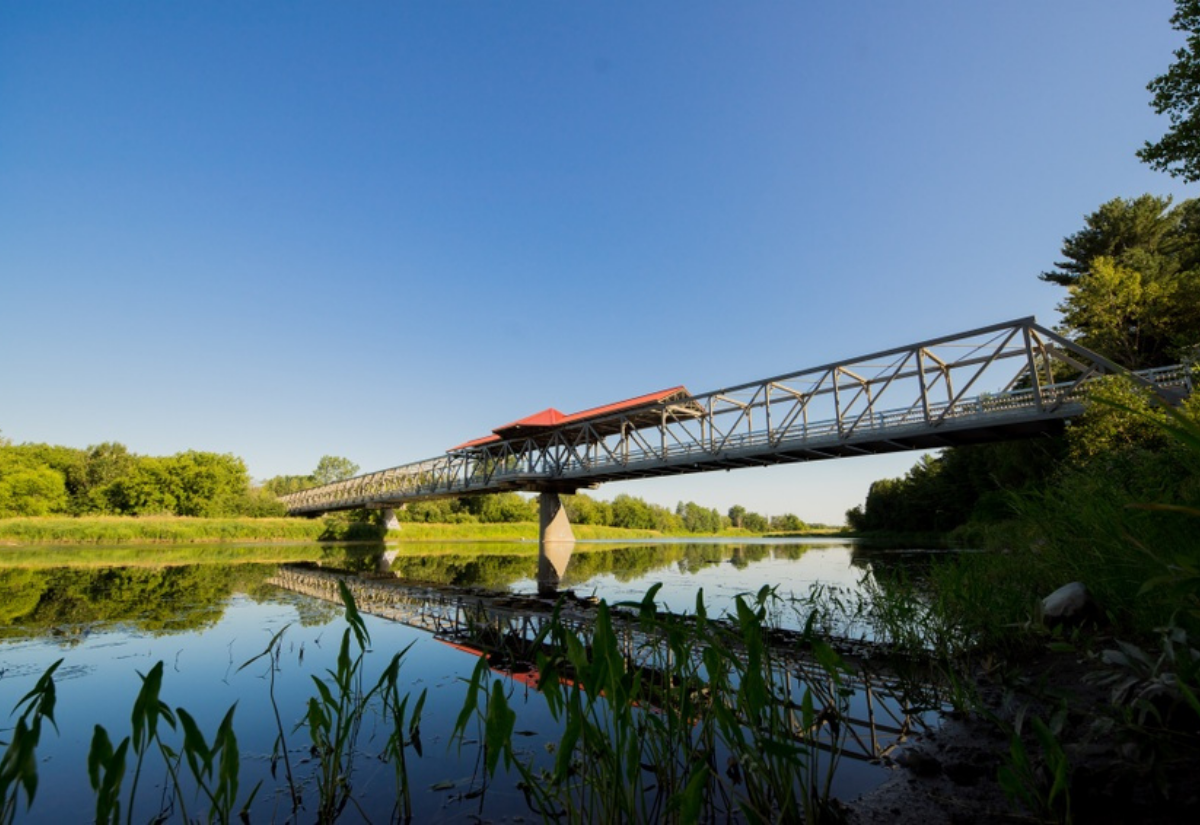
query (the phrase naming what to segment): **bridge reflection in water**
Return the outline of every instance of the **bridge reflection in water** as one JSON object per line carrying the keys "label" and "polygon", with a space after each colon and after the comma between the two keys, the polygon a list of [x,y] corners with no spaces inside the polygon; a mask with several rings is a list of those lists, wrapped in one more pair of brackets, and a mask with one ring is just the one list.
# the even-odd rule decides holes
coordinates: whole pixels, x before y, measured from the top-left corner
{"label": "bridge reflection in water", "polygon": [[[548,638],[547,626],[553,619],[586,639],[596,619],[596,601],[564,594],[557,600],[398,581],[383,570],[390,561],[385,553],[380,560],[380,573],[364,576],[299,565],[284,565],[268,583],[289,591],[330,602],[341,603],[339,583],[345,582],[360,612],[414,627],[459,650],[487,658],[491,669],[537,689],[538,675],[531,665],[537,652],[532,646],[535,640]],[[770,637],[773,665],[779,668],[786,695],[793,697],[790,714],[792,736],[822,750],[837,749],[837,756],[872,762],[884,761],[908,736],[929,725],[929,716],[942,709],[933,686],[899,678],[878,664],[886,651],[880,646],[864,641],[828,640],[850,667],[834,674],[808,650],[802,633],[772,630]],[[663,653],[665,636],[641,622],[635,614],[614,609],[610,617],[628,663],[654,678],[654,652]],[[807,688],[817,709],[844,708],[846,694],[852,690],[848,712],[818,713],[815,722],[805,726],[798,697]]]}

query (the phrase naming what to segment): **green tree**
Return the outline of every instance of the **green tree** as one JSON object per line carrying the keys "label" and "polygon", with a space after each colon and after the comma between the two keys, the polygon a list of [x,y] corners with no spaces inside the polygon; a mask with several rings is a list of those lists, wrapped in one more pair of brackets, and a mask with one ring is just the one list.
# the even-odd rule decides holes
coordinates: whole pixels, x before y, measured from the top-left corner
{"label": "green tree", "polygon": [[325,455],[319,461],[317,466],[312,475],[314,482],[318,485],[328,484],[347,479],[356,475],[360,469],[358,465],[344,457]]}
{"label": "green tree", "polygon": [[105,498],[111,511],[126,515],[159,515],[176,513],[177,504],[169,459],[157,457],[139,457],[132,470],[105,488]]}
{"label": "green tree", "polygon": [[765,533],[770,529],[769,522],[763,515],[755,512],[747,512],[743,518],[743,526],[748,530],[758,533]]}
{"label": "green tree", "polygon": [[234,455],[197,451],[187,451],[168,459],[168,473],[172,493],[176,500],[175,512],[179,515],[209,517],[228,515],[236,513],[238,501],[246,495],[249,487],[249,475],[242,460]]}
{"label": "green tree", "polygon": [[1057,269],[1040,274],[1042,280],[1069,287],[1091,270],[1093,261],[1102,257],[1113,259],[1119,265],[1145,272],[1152,277],[1194,266],[1197,260],[1197,222],[1199,206],[1191,199],[1172,209],[1172,198],[1145,194],[1131,199],[1114,198],[1086,216],[1084,228],[1065,238],[1061,249],[1064,260],[1056,262]]}
{"label": "green tree", "polygon": [[569,521],[573,524],[612,525],[614,516],[611,503],[596,500],[585,494],[577,494],[563,497],[564,506],[567,511]]}
{"label": "green tree", "polygon": [[1176,0],[1176,10],[1170,20],[1172,27],[1186,35],[1186,45],[1174,52],[1175,61],[1164,74],[1153,79],[1146,88],[1153,94],[1151,105],[1157,114],[1168,116],[1171,125],[1162,138],[1152,143],[1147,141],[1137,153],[1138,157],[1157,171],[1163,171],[1189,182],[1200,180],[1200,0]]}
{"label": "green tree", "polygon": [[281,496],[296,492],[316,486],[313,475],[278,475],[263,482],[262,487],[270,493],[276,496]]}
{"label": "green tree", "polygon": [[770,526],[772,530],[791,532],[797,532],[805,530],[807,526],[799,517],[791,513],[787,513],[780,516],[771,517]]}
{"label": "green tree", "polygon": [[720,513],[714,509],[704,508],[694,502],[681,503],[677,505],[676,514],[682,521],[685,530],[695,533],[714,533],[719,531],[722,525]]}
{"label": "green tree", "polygon": [[114,442],[105,442],[89,447],[82,463],[81,471],[74,480],[68,474],[68,484],[72,498],[72,509],[78,513],[111,511],[110,503],[106,490],[118,480],[134,472],[138,459],[125,445]]}
{"label": "green tree", "polygon": [[612,501],[613,526],[631,529],[654,529],[656,521],[654,514],[649,505],[641,499],[625,494],[620,494]]}
{"label": "green tree", "polygon": [[733,526],[737,528],[742,528],[744,519],[746,514],[746,509],[740,505],[734,505],[728,509],[728,516]]}
{"label": "green tree", "polygon": [[1063,259],[1055,271],[1042,273],[1041,279],[1067,287],[1068,294],[1059,308],[1064,314],[1063,330],[1082,344],[1130,368],[1137,369],[1173,364],[1200,341],[1200,202],[1191,199],[1172,208],[1170,199],[1144,195],[1135,199],[1113,199],[1085,218],[1085,228],[1063,240]]}
{"label": "green tree", "polygon": [[0,446],[0,517],[25,516],[40,516],[66,511],[68,499],[64,477],[62,473],[38,462],[22,452],[20,447]]}
{"label": "green tree", "polygon": [[536,500],[527,499],[514,492],[500,493],[469,497],[467,501],[470,512],[478,517],[481,522],[493,523],[538,522],[538,504]]}

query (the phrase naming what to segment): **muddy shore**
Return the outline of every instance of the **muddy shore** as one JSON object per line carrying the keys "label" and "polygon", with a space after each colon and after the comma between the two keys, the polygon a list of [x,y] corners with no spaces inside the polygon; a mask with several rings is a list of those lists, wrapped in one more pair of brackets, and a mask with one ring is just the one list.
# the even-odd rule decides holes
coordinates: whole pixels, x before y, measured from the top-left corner
{"label": "muddy shore", "polygon": [[[846,821],[853,824],[929,825],[1063,821],[1086,823],[1189,823],[1200,821],[1200,720],[1179,702],[1161,702],[1157,712],[1137,723],[1137,708],[1115,704],[1110,670],[1095,653],[1043,652],[1005,669],[971,674],[978,687],[979,709],[969,714],[950,714],[938,728],[910,738],[889,764],[894,773],[884,784],[845,806]],[[1029,763],[1025,786],[1034,790],[1032,804],[1009,798],[999,780],[1002,769],[1012,765],[1012,731],[1019,728]],[[1048,802],[1054,773],[1031,729],[1034,717],[1052,722],[1067,765],[1065,786]],[[1112,640],[1093,640],[1093,651]]]}

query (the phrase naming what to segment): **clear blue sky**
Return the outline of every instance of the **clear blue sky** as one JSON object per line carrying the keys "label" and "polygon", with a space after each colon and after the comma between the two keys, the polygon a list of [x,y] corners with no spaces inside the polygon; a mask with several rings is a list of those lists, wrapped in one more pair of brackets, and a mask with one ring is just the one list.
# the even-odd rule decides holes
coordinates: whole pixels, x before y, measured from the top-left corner
{"label": "clear blue sky", "polygon": [[[1166,68],[1183,38],[1170,28],[1168,0],[1013,0],[1009,2],[662,2],[0,3],[0,432],[14,440],[80,446],[114,439],[145,455],[200,449],[242,455],[255,478],[310,471],[322,454],[346,455],[368,471],[420,459],[549,405],[571,412],[681,383],[699,392],[1028,314],[1053,324],[1061,290],[1037,280],[1087,213],[1113,197],[1193,193],[1136,160],[1135,149],[1167,128],[1149,107],[1145,83]],[[832,522],[864,498],[871,479],[903,473],[914,454],[603,486],[601,498],[626,491],[669,506],[680,499]]]}

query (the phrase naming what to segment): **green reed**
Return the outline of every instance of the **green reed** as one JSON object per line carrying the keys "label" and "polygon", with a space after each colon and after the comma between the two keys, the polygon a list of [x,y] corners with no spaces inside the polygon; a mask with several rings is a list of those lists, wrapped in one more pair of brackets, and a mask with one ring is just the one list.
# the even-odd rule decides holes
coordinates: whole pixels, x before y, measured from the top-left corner
{"label": "green reed", "polygon": [[[471,679],[454,735],[461,743],[472,718],[482,723],[486,772],[493,777],[501,762],[516,771],[532,808],[544,818],[574,822],[710,822],[739,815],[748,822],[800,821],[817,822],[834,818],[830,787],[845,734],[843,719],[850,691],[843,686],[844,662],[812,633],[805,637],[822,677],[801,681],[773,651],[770,616],[779,598],[769,588],[735,601],[735,614],[727,620],[710,619],[698,593],[694,616],[682,617],[657,612],[654,586],[641,602],[610,606],[602,601],[588,627],[577,627],[558,609],[535,640],[540,692],[551,715],[563,728],[551,762],[517,751],[512,742],[513,718],[504,681],[489,681],[488,661],[482,658]],[[616,607],[636,613],[636,634],[613,622]]]}
{"label": "green reed", "polygon": [[9,741],[0,743],[7,747],[0,761],[0,823],[7,825],[14,821],[19,807],[20,791],[24,791],[27,809],[32,805],[38,785],[36,749],[41,737],[43,719],[57,729],[54,717],[56,692],[53,675],[62,662],[60,658],[44,672],[35,685],[16,705],[13,712],[20,712],[15,727],[8,733]]}

